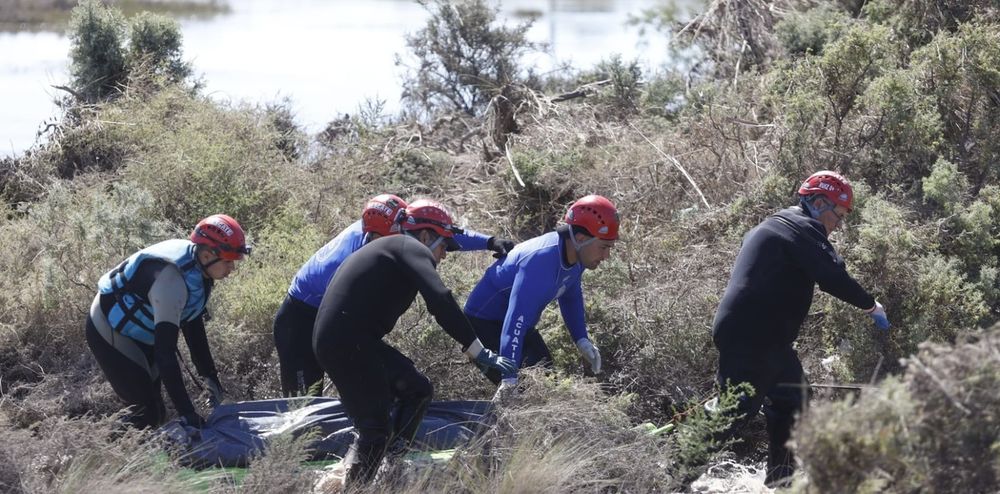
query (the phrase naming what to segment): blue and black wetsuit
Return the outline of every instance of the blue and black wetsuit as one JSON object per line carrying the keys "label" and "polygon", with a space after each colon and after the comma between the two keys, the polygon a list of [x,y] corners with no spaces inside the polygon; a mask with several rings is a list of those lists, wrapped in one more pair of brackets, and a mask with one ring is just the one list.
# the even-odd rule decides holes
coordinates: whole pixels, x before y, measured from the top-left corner
{"label": "blue and black wetsuit", "polygon": [[[558,300],[560,311],[574,342],[587,337],[581,278],[584,268],[578,263],[570,266],[566,260],[566,253],[569,231],[565,226],[557,230],[518,244],[505,258],[498,260],[489,267],[468,298],[465,311],[484,346],[514,361],[519,366],[528,366],[551,361],[551,354],[535,327],[545,307],[554,300]],[[504,379],[516,379],[516,374],[501,376],[496,370],[486,374],[495,384]]]}
{"label": "blue and black wetsuit", "polygon": [[797,206],[773,214],[746,234],[713,324],[713,339],[720,353],[718,378],[721,385],[748,382],[755,388],[755,395],[740,402],[739,411],[744,417],[732,430],[739,429],[762,408],[765,396],[771,400],[765,411],[770,442],[769,478],[782,478],[791,473],[791,456],[785,445],[790,436],[794,415],[807,399],[804,374],[798,356],[792,347],[811,306],[815,287],[859,308],[868,309],[875,305],[875,299],[848,274],[844,262],[827,239],[825,227]]}
{"label": "blue and black wetsuit", "polygon": [[[447,334],[467,348],[476,340],[476,335],[454,298],[437,273],[433,254],[422,242],[408,235],[395,235],[376,239],[346,259],[328,287],[318,310],[314,334],[314,350],[319,363],[336,386],[340,397],[358,432],[355,448],[357,453],[349,470],[349,480],[365,482],[371,479],[379,465],[391,435],[409,442],[415,434],[433,394],[431,382],[415,368],[412,361],[381,339],[393,329],[399,318],[412,304],[418,292],[422,295],[428,310]],[[390,410],[397,399],[399,403],[394,424],[390,422]]]}
{"label": "blue and black wetsuit", "polygon": [[[276,314],[273,325],[274,338],[279,360],[281,386],[284,397],[311,394],[321,395],[323,372],[313,353],[312,340],[317,310],[329,283],[348,256],[361,248],[365,242],[365,235],[362,228],[362,221],[358,220],[341,232],[316,252],[300,269],[292,281],[286,297]],[[455,235],[463,250],[486,250],[490,237],[477,232],[467,230],[464,234]]]}
{"label": "blue and black wetsuit", "polygon": [[217,372],[209,347],[204,325],[204,308],[213,287],[213,280],[205,277],[195,258],[195,245],[187,240],[168,240],[142,250],[103,276],[86,322],[86,340],[100,367],[115,391],[132,409],[129,419],[137,427],[157,427],[165,420],[166,412],[161,392],[161,381],[180,416],[184,416],[195,411],[184,384],[177,356],[178,333],[182,331],[198,374],[218,381]]}

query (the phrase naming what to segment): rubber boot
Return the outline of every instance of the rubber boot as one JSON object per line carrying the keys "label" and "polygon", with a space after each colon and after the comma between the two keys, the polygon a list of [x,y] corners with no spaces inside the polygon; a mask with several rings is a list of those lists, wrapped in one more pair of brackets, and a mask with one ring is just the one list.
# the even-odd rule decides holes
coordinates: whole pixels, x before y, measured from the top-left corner
{"label": "rubber boot", "polygon": [[345,480],[345,487],[354,489],[370,483],[381,465],[386,448],[387,438],[384,432],[374,432],[361,429],[350,451],[345,458],[345,465],[347,469]]}
{"label": "rubber boot", "polygon": [[765,485],[770,488],[785,487],[790,486],[791,476],[794,472],[793,456],[790,450],[783,445],[774,445],[773,443],[769,445],[769,451],[767,465],[767,471],[765,479]]}

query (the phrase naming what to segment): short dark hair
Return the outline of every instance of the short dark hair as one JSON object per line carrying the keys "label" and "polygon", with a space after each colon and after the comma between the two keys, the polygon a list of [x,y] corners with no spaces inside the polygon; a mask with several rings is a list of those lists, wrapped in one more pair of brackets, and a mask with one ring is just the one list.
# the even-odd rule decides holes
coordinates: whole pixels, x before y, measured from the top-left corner
{"label": "short dark hair", "polygon": [[583,234],[589,237],[593,237],[593,236],[585,227],[578,225],[570,225],[571,231],[572,234],[576,234],[578,233]]}

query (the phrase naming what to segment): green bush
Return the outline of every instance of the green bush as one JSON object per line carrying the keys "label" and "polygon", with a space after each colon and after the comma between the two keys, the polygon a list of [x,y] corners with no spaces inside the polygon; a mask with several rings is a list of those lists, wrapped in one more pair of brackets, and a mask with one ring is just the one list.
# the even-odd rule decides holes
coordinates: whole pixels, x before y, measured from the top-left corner
{"label": "green bush", "polygon": [[73,12],[70,25],[69,35],[72,45],[70,55],[73,86],[83,99],[88,102],[100,101],[119,92],[127,76],[126,55],[123,47],[126,31],[123,17],[117,9],[106,7],[98,0],[83,0]]}
{"label": "green bush", "polygon": [[637,60],[623,61],[620,55],[614,55],[609,58],[600,62],[595,69],[602,79],[609,79],[611,86],[610,94],[606,96],[608,106],[626,114],[634,112],[637,108],[637,104],[640,97],[640,85],[642,81],[642,73]]}
{"label": "green bush", "polygon": [[498,7],[492,7],[484,0],[464,0],[457,2],[438,0],[419,0],[430,14],[426,27],[407,37],[407,44],[417,62],[403,83],[403,99],[416,108],[431,113],[438,111],[459,111],[471,115],[481,115],[486,109],[489,102],[507,86],[524,81],[528,75],[520,73],[519,58],[534,47],[525,37],[531,22],[512,27],[498,24]]}
{"label": "green bush", "polygon": [[[173,229],[160,218],[150,195],[145,191],[121,185],[112,187],[109,194],[102,187],[76,183],[57,183],[50,189],[45,199],[29,208],[24,216],[0,226],[0,242],[3,246],[0,261],[3,285],[11,288],[0,293],[0,302],[6,307],[20,307],[4,316],[4,321],[15,326],[14,337],[18,348],[26,353],[39,352],[40,364],[50,364],[52,359],[77,351],[82,344],[84,318],[96,293],[96,284],[99,277],[139,248],[171,236]],[[13,343],[8,332],[4,340]]]}
{"label": "green bush", "polygon": [[956,165],[940,158],[934,165],[929,176],[923,178],[923,186],[924,200],[935,205],[940,208],[947,214],[952,214],[957,210],[962,209],[969,189],[969,181],[958,169]]}
{"label": "green bush", "polygon": [[674,117],[682,111],[687,103],[685,82],[682,76],[676,73],[668,73],[650,78],[642,89],[639,101],[640,109],[647,114],[664,117]]}
{"label": "green bush", "polygon": [[[561,218],[567,205],[583,194],[572,188],[572,182],[567,182],[566,177],[583,173],[594,164],[582,149],[571,148],[560,150],[550,150],[520,149],[512,153],[513,168],[516,169],[525,187],[515,186],[518,198],[517,202],[513,205],[516,209],[512,216],[518,220],[514,226],[515,231],[525,232],[524,237],[532,236],[551,230]],[[511,182],[516,181],[511,174]]]}
{"label": "green bush", "polygon": [[[884,74],[872,80],[860,100],[855,122],[852,126],[861,149],[858,153],[861,163],[854,167],[856,180],[862,178],[872,184],[892,184],[900,192],[906,193],[917,188],[916,178],[927,175],[934,162],[943,138],[943,126],[933,99],[919,90],[919,84],[911,72],[903,69],[886,70]],[[873,190],[880,191],[886,186],[881,186]]]}
{"label": "green bush", "polygon": [[1000,382],[1000,355],[996,352],[1000,331],[994,329],[970,334],[954,346],[926,343],[921,345],[919,353],[907,359],[903,378],[889,378],[873,390],[864,390],[859,398],[817,405],[807,413],[794,434],[795,449],[809,478],[809,489],[821,492],[995,492],[1000,486],[1000,471],[995,460],[1000,437],[1000,421],[995,411],[1000,405],[996,389]]}
{"label": "green bush", "polygon": [[918,81],[917,86],[935,102],[939,115],[942,137],[940,145],[942,157],[955,164],[969,179],[973,192],[1000,177],[994,165],[996,156],[1000,153],[1000,122],[997,109],[1000,103],[992,94],[1000,84],[1000,36],[994,24],[969,23],[961,26],[955,33],[940,32],[924,47],[913,52],[911,62]]}
{"label": "green bush", "polygon": [[[997,266],[998,256],[998,231],[1000,231],[1000,189],[993,184],[981,189],[978,198],[967,207],[959,209],[957,218],[947,223],[951,228],[942,239],[944,251],[962,260],[966,272],[975,274],[982,269]],[[992,292],[997,287],[989,287],[987,291]]]}
{"label": "green bush", "polygon": [[924,45],[939,32],[952,32],[960,28],[964,24],[975,21],[996,22],[1000,17],[995,4],[988,0],[875,0],[866,3],[862,14],[872,22],[889,26],[896,32],[901,41],[900,46],[909,49],[914,49]]}
{"label": "green bush", "polygon": [[306,199],[293,193],[311,187],[302,174],[302,169],[287,162],[279,145],[285,138],[262,117],[259,108],[229,109],[220,107],[203,97],[192,97],[179,88],[167,88],[147,100],[130,98],[103,109],[102,117],[115,121],[128,117],[133,124],[121,129],[131,141],[142,145],[129,156],[130,164],[122,170],[123,178],[151,192],[167,217],[178,224],[193,224],[207,215],[223,212],[235,218],[246,228],[252,230],[267,223],[267,219],[290,200]]}
{"label": "green bush", "polygon": [[786,52],[794,55],[811,54],[820,55],[827,44],[836,40],[850,27],[852,20],[845,12],[828,4],[821,4],[804,12],[792,12],[774,26],[775,33]]}
{"label": "green bush", "polygon": [[128,46],[127,63],[134,73],[137,67],[146,66],[145,70],[139,71],[146,76],[161,76],[172,82],[180,82],[188,78],[192,73],[192,67],[182,59],[182,36],[179,25],[176,21],[168,17],[143,11],[132,20]]}
{"label": "green bush", "polygon": [[98,0],[84,0],[73,10],[69,32],[72,45],[70,56],[71,62],[72,87],[82,102],[93,103],[116,97],[128,87],[134,88],[150,84],[155,88],[184,81],[192,74],[191,66],[182,60],[182,36],[178,22],[168,17],[147,12],[139,13],[129,24],[118,9]]}

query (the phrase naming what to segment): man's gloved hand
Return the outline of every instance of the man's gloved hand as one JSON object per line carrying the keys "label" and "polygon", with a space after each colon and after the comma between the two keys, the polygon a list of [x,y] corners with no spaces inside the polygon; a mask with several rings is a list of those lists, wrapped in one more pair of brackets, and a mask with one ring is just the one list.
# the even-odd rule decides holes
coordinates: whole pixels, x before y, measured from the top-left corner
{"label": "man's gloved hand", "polygon": [[587,338],[582,338],[575,343],[580,352],[590,365],[593,373],[596,374],[600,373],[601,369],[601,357],[598,348]]}
{"label": "man's gloved hand", "polygon": [[876,301],[875,306],[867,310],[868,315],[873,319],[876,326],[877,327],[882,330],[888,330],[890,326],[886,313],[882,304]]}
{"label": "man's gloved hand", "polygon": [[225,392],[216,376],[204,376],[202,379],[204,385],[209,395],[207,401],[207,406],[210,408],[216,408],[225,398]]}
{"label": "man's gloved hand", "polygon": [[204,427],[205,421],[198,413],[194,412],[189,413],[185,414],[180,417],[180,423],[183,425],[200,429]]}
{"label": "man's gloved hand", "polygon": [[502,380],[491,401],[496,404],[507,402],[516,391],[517,379],[515,378],[508,378]]}
{"label": "man's gloved hand", "polygon": [[504,257],[513,249],[516,244],[513,240],[500,238],[495,236],[489,238],[487,242],[487,249],[494,251],[493,257],[499,259]]}
{"label": "man's gloved hand", "polygon": [[516,364],[510,359],[500,356],[484,347],[478,338],[462,351],[480,368],[484,374],[492,369],[496,369],[503,375],[515,374],[517,370]]}
{"label": "man's gloved hand", "polygon": [[501,356],[484,347],[477,355],[474,360],[476,364],[484,374],[492,369],[499,371],[502,375],[506,375],[516,373],[517,369],[512,359]]}

